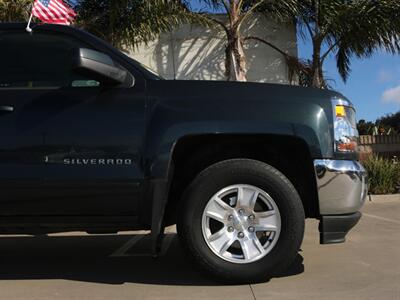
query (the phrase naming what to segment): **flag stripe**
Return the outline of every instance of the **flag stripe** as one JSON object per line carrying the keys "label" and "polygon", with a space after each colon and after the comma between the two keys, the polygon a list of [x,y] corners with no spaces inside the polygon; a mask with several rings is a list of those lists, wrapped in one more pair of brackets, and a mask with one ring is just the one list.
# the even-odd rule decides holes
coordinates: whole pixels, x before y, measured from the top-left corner
{"label": "flag stripe", "polygon": [[39,3],[38,5],[34,7],[35,12],[37,13],[37,17],[42,18],[47,18],[45,19],[49,18],[43,13],[41,7],[40,9]]}
{"label": "flag stripe", "polygon": [[39,1],[38,4],[38,8],[41,12],[43,16],[44,15],[47,20],[58,19],[59,19],[58,15],[57,17],[46,7]]}
{"label": "flag stripe", "polygon": [[54,8],[50,5],[48,7],[49,12],[50,12],[57,18],[64,18],[65,16],[56,9],[52,9]]}
{"label": "flag stripe", "polygon": [[59,12],[61,16],[65,18],[68,17],[68,14],[64,7],[59,6],[57,2],[53,1],[49,4],[49,8],[51,8]]}
{"label": "flag stripe", "polygon": [[51,5],[56,8],[57,8],[61,11],[62,11],[65,16],[69,18],[72,17],[72,18],[76,16],[75,12],[68,8],[58,1],[57,0],[53,0]]}
{"label": "flag stripe", "polygon": [[69,14],[73,16],[76,16],[76,14],[74,10],[68,6],[64,4],[61,0],[55,0],[56,2],[57,3],[61,5],[67,12]]}
{"label": "flag stripe", "polygon": [[70,23],[65,19],[58,19],[49,17],[48,15],[39,8],[35,8],[33,11],[33,15],[36,17],[37,17],[42,20],[42,21],[47,23],[58,24],[69,25]]}
{"label": "flag stripe", "polygon": [[43,6],[40,2],[40,0],[37,8],[38,9],[40,13],[45,19],[50,20],[53,18],[55,19],[55,18],[52,14],[48,12],[47,8]]}
{"label": "flag stripe", "polygon": [[63,5],[59,5],[61,4],[57,2],[59,1],[53,1],[49,4],[49,6],[53,7],[58,10],[64,15],[67,15],[68,13],[66,9]]}
{"label": "flag stripe", "polygon": [[67,6],[60,0],[35,0],[32,10],[32,15],[38,18],[45,23],[70,25],[70,21],[73,21],[76,15],[75,11]]}

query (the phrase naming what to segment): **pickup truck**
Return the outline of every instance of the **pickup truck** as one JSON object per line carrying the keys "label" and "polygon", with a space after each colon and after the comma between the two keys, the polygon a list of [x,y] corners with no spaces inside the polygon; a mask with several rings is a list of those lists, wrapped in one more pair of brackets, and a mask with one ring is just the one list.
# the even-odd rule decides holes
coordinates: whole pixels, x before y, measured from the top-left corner
{"label": "pickup truck", "polygon": [[320,243],[325,244],[343,242],[347,233],[357,222],[367,194],[367,174],[358,160],[355,110],[351,102],[342,95],[333,91],[274,84],[227,82],[164,80],[142,65],[93,35],[73,27],[54,25],[35,25],[32,33],[25,32],[25,24],[2,23],[0,29],[0,234],[42,234],[59,232],[80,231],[97,234],[134,230],[151,230],[151,255],[157,256],[161,247],[165,227],[176,223],[181,244],[195,265],[215,278],[230,283],[259,282],[275,275],[291,265],[301,246],[306,218],[319,219]]}

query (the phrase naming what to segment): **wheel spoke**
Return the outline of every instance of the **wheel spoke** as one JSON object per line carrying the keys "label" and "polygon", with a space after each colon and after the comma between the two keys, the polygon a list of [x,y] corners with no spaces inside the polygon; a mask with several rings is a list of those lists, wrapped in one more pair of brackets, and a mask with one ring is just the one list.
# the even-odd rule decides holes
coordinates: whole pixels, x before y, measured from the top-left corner
{"label": "wheel spoke", "polygon": [[237,206],[238,206],[250,209],[250,210],[254,210],[255,204],[259,194],[256,190],[241,186],[241,187],[238,188]]}
{"label": "wheel spoke", "polygon": [[232,211],[232,208],[218,197],[214,197],[213,199],[206,208],[205,212],[206,216],[207,216],[218,221],[222,223],[225,223],[226,215]]}
{"label": "wheel spoke", "polygon": [[234,243],[235,239],[233,235],[227,232],[226,228],[222,228],[222,229],[210,236],[208,239],[211,245],[221,254],[222,254]]}
{"label": "wheel spoke", "polygon": [[243,253],[245,259],[247,260],[251,260],[258,256],[264,254],[265,250],[256,236],[254,234],[254,238],[246,238],[240,241],[240,243]]}
{"label": "wheel spoke", "polygon": [[278,223],[279,223],[276,212],[273,210],[269,211],[261,212],[255,214],[257,222],[255,225],[255,231],[277,231],[278,227]]}

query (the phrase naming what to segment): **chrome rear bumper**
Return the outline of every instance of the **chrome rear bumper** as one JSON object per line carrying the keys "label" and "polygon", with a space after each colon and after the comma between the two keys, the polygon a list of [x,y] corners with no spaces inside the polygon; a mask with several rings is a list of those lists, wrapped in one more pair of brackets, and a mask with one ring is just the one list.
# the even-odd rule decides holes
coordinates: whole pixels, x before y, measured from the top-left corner
{"label": "chrome rear bumper", "polygon": [[367,173],[363,166],[358,161],[340,160],[325,160],[314,160],[314,164],[316,176],[319,201],[319,209],[321,215],[335,215],[355,213],[361,208],[365,201],[368,192]]}

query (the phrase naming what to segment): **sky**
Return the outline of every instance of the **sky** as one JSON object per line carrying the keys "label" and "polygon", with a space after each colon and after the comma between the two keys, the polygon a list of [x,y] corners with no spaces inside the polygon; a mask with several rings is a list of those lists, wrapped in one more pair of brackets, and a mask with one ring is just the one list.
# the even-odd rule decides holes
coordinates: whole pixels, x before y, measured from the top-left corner
{"label": "sky", "polygon": [[[369,121],[374,121],[378,118],[384,115],[400,111],[400,55],[392,55],[382,51],[375,53],[372,57],[361,59],[353,58],[351,65],[352,70],[348,81],[344,83],[337,72],[335,57],[329,57],[324,66],[326,76],[330,81],[332,88],[341,93],[351,100],[357,109],[357,118]],[[306,44],[299,39],[298,43],[299,57],[309,57],[312,50],[310,45]]]}
{"label": "sky", "polygon": [[[371,57],[362,59],[353,58],[351,62],[352,71],[347,82],[343,82],[337,72],[336,65],[334,57],[330,57],[325,61],[324,69],[326,73],[326,77],[330,79],[330,83],[333,89],[340,92],[352,101],[356,108],[357,112],[357,118],[369,121],[373,121],[382,116],[400,111],[400,55],[393,55],[380,51],[375,54]],[[298,42],[299,57],[305,58],[309,58],[312,51],[310,44],[303,42],[299,37]],[[204,5],[199,4],[199,0],[191,0],[191,7],[196,10],[200,8],[204,8]]]}

